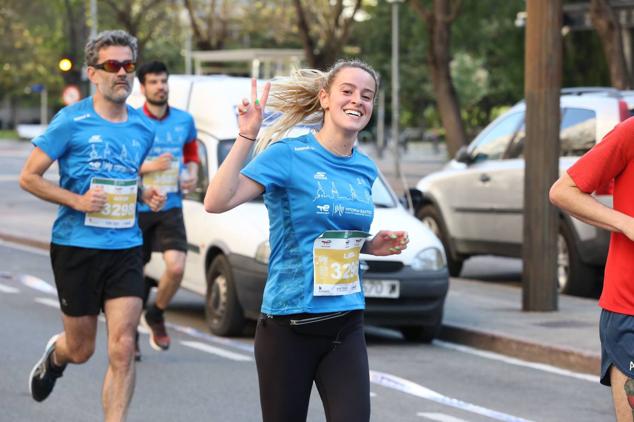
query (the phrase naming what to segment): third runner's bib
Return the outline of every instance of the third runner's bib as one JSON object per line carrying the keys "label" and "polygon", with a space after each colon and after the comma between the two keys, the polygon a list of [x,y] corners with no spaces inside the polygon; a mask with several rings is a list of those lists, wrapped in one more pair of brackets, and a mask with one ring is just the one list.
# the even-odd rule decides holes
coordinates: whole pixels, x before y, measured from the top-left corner
{"label": "third runner's bib", "polygon": [[99,212],[87,213],[84,224],[88,226],[107,228],[128,228],[134,226],[137,195],[137,179],[129,179],[125,180],[119,179],[93,178],[90,187],[101,187],[107,195],[107,200],[105,205]]}
{"label": "third runner's bib", "polygon": [[314,241],[313,250],[314,278],[314,296],[323,296],[345,295],[360,292],[361,288],[358,271],[360,251],[366,238],[370,236],[369,233],[358,231],[326,231]]}
{"label": "third runner's bib", "polygon": [[[178,192],[178,185],[180,165],[178,159],[172,159],[170,168],[162,171],[152,172],[143,175],[143,185],[154,187],[161,191],[163,194]],[[149,157],[146,161],[153,161]]]}

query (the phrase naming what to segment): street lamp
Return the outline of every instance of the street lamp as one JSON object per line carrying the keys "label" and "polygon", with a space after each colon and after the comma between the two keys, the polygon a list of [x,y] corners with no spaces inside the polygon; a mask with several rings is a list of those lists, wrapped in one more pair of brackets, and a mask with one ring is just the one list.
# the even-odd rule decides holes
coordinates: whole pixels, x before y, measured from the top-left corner
{"label": "street lamp", "polygon": [[399,21],[398,10],[399,4],[404,2],[404,0],[387,0],[392,6],[392,21],[391,25],[392,39],[391,83],[392,87],[392,149],[395,162],[395,169],[396,175],[402,182],[404,191],[408,200],[411,210],[412,208],[411,199],[408,194],[408,188],[406,184],[401,170],[399,148],[399,111],[400,106],[399,101],[399,37],[398,33],[399,27]]}

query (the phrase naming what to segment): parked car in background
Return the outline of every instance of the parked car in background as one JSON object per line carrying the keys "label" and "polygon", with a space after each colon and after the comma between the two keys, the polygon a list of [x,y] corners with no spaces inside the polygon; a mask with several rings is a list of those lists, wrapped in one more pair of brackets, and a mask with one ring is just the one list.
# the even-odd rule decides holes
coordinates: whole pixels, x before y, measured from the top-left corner
{"label": "parked car in background", "polygon": [[[170,89],[170,104],[188,111],[193,115],[198,132],[198,144],[201,161],[197,188],[183,200],[183,210],[188,241],[187,263],[182,286],[204,297],[207,323],[212,333],[225,336],[240,334],[247,319],[255,319],[259,316],[270,250],[268,241],[269,229],[268,214],[261,197],[222,214],[209,214],[204,211],[203,200],[209,182],[228,153],[238,132],[236,106],[242,98],[250,96],[250,79],[224,76],[187,76],[171,75],[169,79]],[[385,257],[361,255],[361,268],[366,299],[366,319],[368,323],[398,328],[406,339],[414,341],[431,341],[437,334],[441,326],[449,276],[442,244],[427,227],[404,209],[381,175],[373,186],[372,193],[376,209],[371,232],[376,233],[379,229],[408,231],[410,240],[408,247],[402,254]],[[160,254],[154,254],[146,269],[146,275],[157,280],[163,271],[164,264]],[[142,104],[143,100],[136,85],[129,103],[138,106]],[[308,128],[295,128],[297,136]]]}
{"label": "parked car in background", "polygon": [[[429,226],[440,238],[447,254],[449,272],[453,276],[459,276],[464,260],[471,256],[488,254],[515,257],[520,257],[523,237],[524,146],[526,138],[525,127],[525,102],[520,102],[487,126],[467,147],[463,147],[444,168],[421,179],[415,188],[419,191],[415,212],[418,218]],[[561,146],[559,164],[562,173],[602,138],[617,124],[630,116],[634,95],[609,88],[572,88],[563,90],[560,98],[561,114],[560,137]],[[558,282],[561,293],[588,296],[594,294],[601,281],[609,243],[609,232],[586,224],[560,212],[557,246]],[[605,186],[593,194],[597,199],[608,206],[612,206],[611,186]]]}

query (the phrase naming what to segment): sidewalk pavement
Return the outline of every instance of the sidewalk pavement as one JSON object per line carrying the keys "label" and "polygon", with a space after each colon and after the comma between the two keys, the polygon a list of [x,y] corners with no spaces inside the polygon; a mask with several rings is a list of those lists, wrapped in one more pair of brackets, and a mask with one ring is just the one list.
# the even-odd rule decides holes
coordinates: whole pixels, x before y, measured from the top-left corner
{"label": "sidewalk pavement", "polygon": [[[445,308],[443,327],[440,339],[494,352],[534,362],[544,363],[574,371],[598,375],[600,364],[600,349],[598,326],[600,310],[595,299],[587,299],[559,295],[559,310],[555,312],[522,312],[522,290],[514,286],[456,278],[452,278]],[[16,201],[0,201],[0,240],[15,242],[47,249],[50,241],[50,230],[55,217],[56,207],[24,193]],[[422,176],[421,169],[440,168],[445,160],[442,156],[423,146],[413,146],[405,159],[403,168],[409,172],[406,179],[415,181]],[[0,157],[7,151],[27,150],[15,143],[0,140]],[[376,162],[390,180],[389,157]],[[4,196],[9,190],[5,185],[12,183],[0,179],[0,195]]]}

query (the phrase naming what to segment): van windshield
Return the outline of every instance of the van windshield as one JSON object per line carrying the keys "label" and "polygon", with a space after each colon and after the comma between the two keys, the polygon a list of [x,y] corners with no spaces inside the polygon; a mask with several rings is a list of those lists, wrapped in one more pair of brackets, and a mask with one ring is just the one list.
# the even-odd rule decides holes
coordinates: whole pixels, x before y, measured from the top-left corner
{"label": "van windshield", "polygon": [[[392,208],[396,206],[395,197],[393,193],[386,183],[381,175],[378,176],[372,188],[372,196],[375,207],[380,208]],[[233,139],[227,139],[219,141],[218,145],[217,158],[218,156],[218,167],[225,160],[235,140]],[[252,158],[251,153],[245,162],[243,168]],[[261,196],[255,200],[260,201],[262,200]]]}

